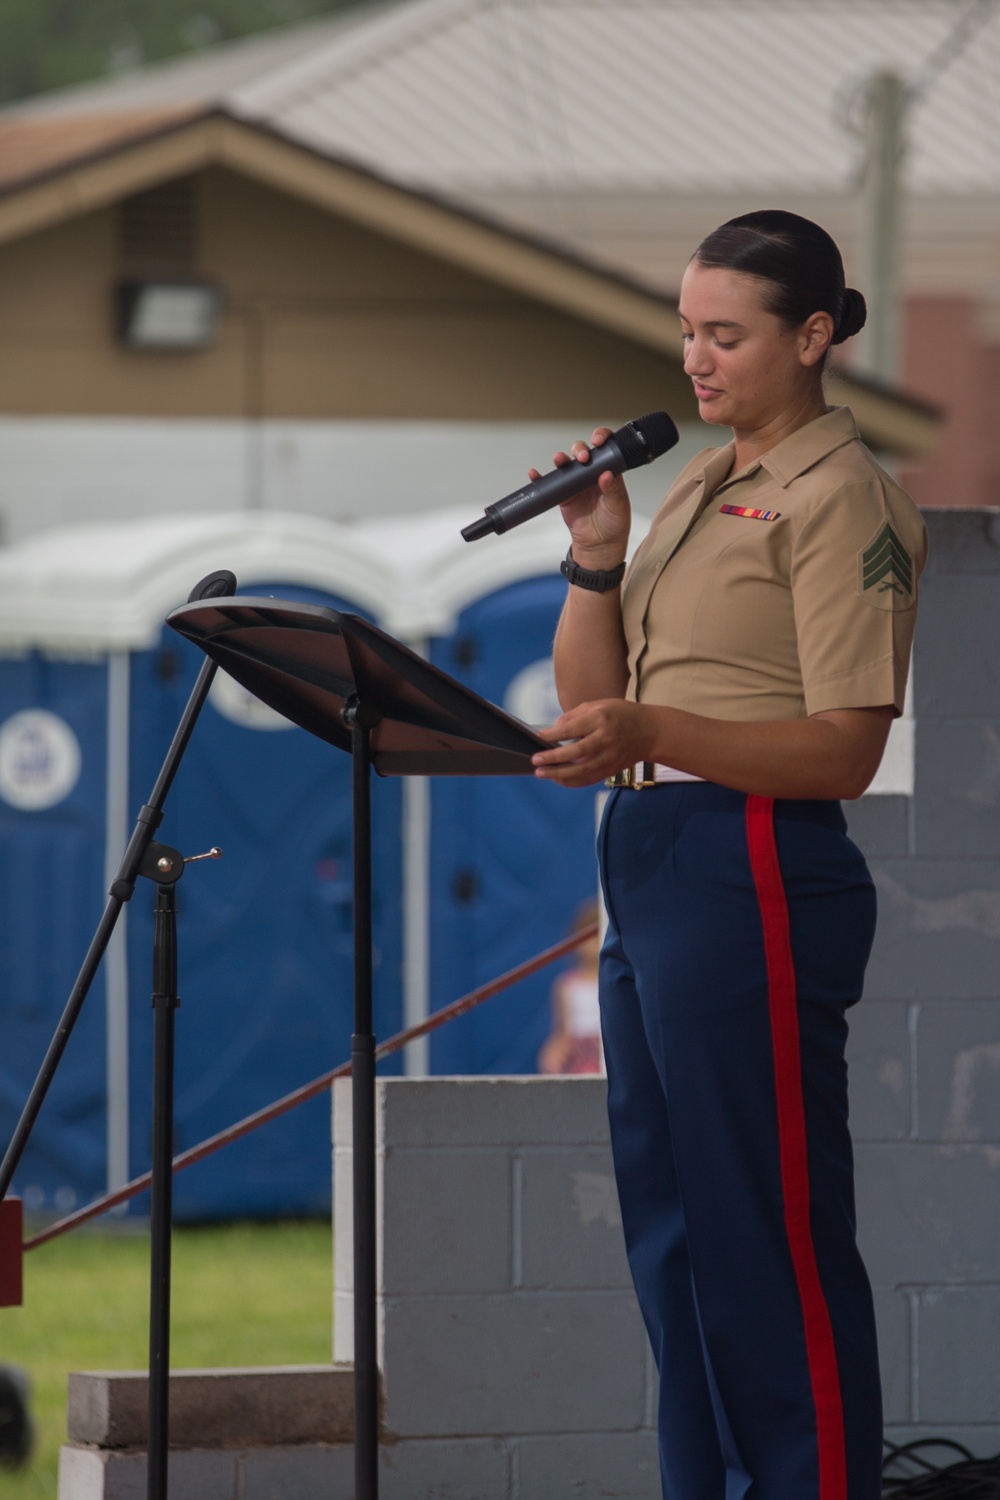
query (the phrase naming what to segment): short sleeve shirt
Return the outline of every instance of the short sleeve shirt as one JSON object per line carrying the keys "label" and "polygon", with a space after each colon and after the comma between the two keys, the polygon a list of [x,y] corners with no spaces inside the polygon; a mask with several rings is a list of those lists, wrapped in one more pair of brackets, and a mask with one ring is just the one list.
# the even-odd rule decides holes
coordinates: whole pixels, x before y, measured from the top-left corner
{"label": "short sleeve shirt", "polygon": [[926,561],[927,531],[917,508],[862,444],[850,410],[836,407],[799,429],[747,467],[733,474],[734,444],[701,452],[677,478],[635,555],[624,582],[622,608],[630,671],[628,697],[726,720],[763,721],[801,718],[826,710],[892,704],[902,712],[916,612],[918,579]]}

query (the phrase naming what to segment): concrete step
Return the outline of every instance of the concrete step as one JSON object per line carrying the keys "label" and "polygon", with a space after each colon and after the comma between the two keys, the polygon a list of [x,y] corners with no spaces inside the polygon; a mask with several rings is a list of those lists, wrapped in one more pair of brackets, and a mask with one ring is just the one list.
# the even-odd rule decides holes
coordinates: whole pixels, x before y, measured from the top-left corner
{"label": "concrete step", "polygon": [[[353,1366],[346,1364],[225,1369],[177,1370],[170,1376],[170,1445],[179,1449],[256,1448],[307,1443],[341,1444],[354,1442]],[[145,1371],[73,1373],[69,1374],[67,1426],[70,1443],[106,1449],[146,1449],[148,1438],[148,1378]]]}
{"label": "concrete step", "polygon": [[[348,1500],[352,1492],[354,1417],[353,1368],[351,1364],[226,1369],[177,1370],[170,1376],[170,1500]],[[67,1422],[69,1441],[60,1454],[58,1500],[143,1500],[147,1492],[148,1377],[145,1371],[70,1373]]]}

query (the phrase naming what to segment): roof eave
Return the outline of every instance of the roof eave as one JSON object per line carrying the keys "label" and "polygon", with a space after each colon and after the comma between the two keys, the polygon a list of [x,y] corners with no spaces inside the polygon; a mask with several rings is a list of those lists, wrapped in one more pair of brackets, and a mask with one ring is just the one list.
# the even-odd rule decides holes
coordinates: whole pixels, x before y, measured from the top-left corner
{"label": "roof eave", "polygon": [[[103,207],[131,193],[211,165],[226,166],[359,223],[681,362],[683,349],[675,301],[641,283],[454,204],[394,182],[362,166],[325,154],[268,126],[244,120],[223,108],[195,108],[188,115],[130,135],[0,190],[0,243],[45,229],[74,216]],[[839,371],[828,376],[830,399],[851,405],[868,445],[904,457],[923,457],[935,447],[942,414],[907,395]]]}
{"label": "roof eave", "polygon": [[833,405],[848,405],[853,412],[864,440],[870,448],[907,459],[922,459],[930,455],[936,447],[944,424],[944,411],[920,399],[864,377],[859,377],[842,370],[831,369],[825,379],[826,394]]}

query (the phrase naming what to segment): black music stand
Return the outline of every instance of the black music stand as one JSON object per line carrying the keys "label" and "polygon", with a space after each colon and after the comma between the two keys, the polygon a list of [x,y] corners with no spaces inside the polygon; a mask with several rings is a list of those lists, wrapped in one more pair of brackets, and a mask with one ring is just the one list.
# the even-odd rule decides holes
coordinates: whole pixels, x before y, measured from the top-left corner
{"label": "black music stand", "polygon": [[354,1034],[352,1039],[355,1403],[355,1500],[377,1500],[379,1405],[377,1355],[375,1069],[372,1005],[372,934],[371,767],[380,775],[532,775],[531,755],[546,745],[532,731],[360,617],[326,608],[263,598],[231,598],[217,602],[188,604],[170,613],[166,623],[199,646],[217,664],[261,700],[309,732],[352,755],[354,841]]}

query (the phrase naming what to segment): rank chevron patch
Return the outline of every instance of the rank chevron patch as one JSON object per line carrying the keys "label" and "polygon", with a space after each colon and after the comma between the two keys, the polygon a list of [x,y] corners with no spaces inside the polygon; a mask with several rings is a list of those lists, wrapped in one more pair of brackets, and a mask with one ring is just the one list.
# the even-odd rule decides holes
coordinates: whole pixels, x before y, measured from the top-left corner
{"label": "rank chevron patch", "polygon": [[913,561],[891,523],[887,521],[859,555],[859,592],[866,601],[875,607],[894,611],[909,608],[914,600]]}

